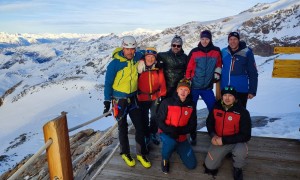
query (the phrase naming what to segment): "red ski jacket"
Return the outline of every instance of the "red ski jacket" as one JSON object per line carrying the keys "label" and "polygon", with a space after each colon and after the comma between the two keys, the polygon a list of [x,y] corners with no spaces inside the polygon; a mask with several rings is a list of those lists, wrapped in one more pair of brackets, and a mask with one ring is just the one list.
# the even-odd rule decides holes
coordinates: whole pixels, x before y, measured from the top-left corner
{"label": "red ski jacket", "polygon": [[210,112],[208,118],[207,116],[206,124],[209,135],[212,137],[215,135],[222,137],[223,144],[233,144],[241,142],[246,142],[250,140],[251,136],[251,120],[249,112],[239,103],[234,103],[234,105],[226,111],[223,107],[220,99],[215,105],[214,109]]}
{"label": "red ski jacket", "polygon": [[163,71],[162,69],[154,68],[142,72],[139,76],[138,81],[138,100],[141,101],[153,101],[162,96],[166,96],[166,84],[164,76]]}
{"label": "red ski jacket", "polygon": [[181,102],[178,96],[179,95],[173,95],[175,96],[163,100],[159,108],[159,110],[157,116],[157,121],[159,129],[158,131],[159,133],[163,132],[167,134],[172,134],[174,133],[178,135],[177,141],[182,142],[186,140],[187,138],[187,134],[191,133],[194,130],[197,123],[196,109],[194,103],[189,99],[183,102]]}

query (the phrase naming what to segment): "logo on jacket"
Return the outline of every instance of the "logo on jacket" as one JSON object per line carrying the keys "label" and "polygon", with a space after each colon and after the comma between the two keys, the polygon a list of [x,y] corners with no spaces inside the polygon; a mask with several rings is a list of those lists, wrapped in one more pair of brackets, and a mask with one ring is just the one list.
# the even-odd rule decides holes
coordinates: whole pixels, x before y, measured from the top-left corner
{"label": "logo on jacket", "polygon": [[221,117],[223,117],[223,113],[219,112],[218,113],[217,111],[216,116]]}
{"label": "logo on jacket", "polygon": [[232,116],[228,116],[228,120],[231,121],[232,121],[233,117],[232,119]]}
{"label": "logo on jacket", "polygon": [[184,115],[188,115],[188,111],[186,111],[185,110]]}

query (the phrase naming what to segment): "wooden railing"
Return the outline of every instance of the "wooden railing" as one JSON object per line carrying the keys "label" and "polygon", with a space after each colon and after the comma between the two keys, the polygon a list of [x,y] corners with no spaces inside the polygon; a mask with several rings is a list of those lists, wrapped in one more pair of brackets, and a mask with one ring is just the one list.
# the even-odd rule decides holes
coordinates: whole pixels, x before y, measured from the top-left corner
{"label": "wooden railing", "polygon": [[[69,180],[73,179],[73,166],[77,161],[86,156],[91,149],[93,149],[93,145],[91,148],[76,159],[72,163],[71,158],[69,137],[68,133],[75,130],[87,125],[100,119],[106,116],[111,113],[111,109],[110,111],[98,117],[84,123],[75,127],[68,129],[66,112],[62,112],[60,116],[46,123],[43,127],[45,144],[22,166],[10,177],[9,176],[8,180],[12,180],[19,179],[20,174],[37,158],[41,154],[46,150],[47,154],[47,158],[49,171],[49,176],[51,180],[53,179],[57,180],[60,179]],[[112,133],[117,127],[117,122],[115,125],[110,128],[94,145],[96,145],[103,141],[105,137]]]}

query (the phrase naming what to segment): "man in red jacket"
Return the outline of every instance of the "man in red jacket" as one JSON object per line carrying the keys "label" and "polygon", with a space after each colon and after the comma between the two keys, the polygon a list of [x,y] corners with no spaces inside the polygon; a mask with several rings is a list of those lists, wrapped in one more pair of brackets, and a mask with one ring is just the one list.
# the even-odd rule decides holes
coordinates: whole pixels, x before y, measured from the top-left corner
{"label": "man in red jacket", "polygon": [[[185,76],[187,79],[191,79],[192,83],[192,87],[191,94],[194,102],[197,108],[197,103],[200,95],[205,103],[209,112],[212,110],[216,101],[213,90],[213,84],[219,81],[220,77],[222,64],[221,53],[220,48],[215,46],[212,41],[212,33],[208,30],[203,30],[200,35],[200,41],[197,47],[191,50],[188,56],[189,62],[187,67]],[[196,145],[196,134],[197,128],[191,135],[190,138],[192,145]]]}
{"label": "man in red jacket", "polygon": [[162,141],[162,159],[161,166],[162,170],[166,175],[169,171],[169,160],[173,152],[176,150],[184,164],[188,169],[194,169],[197,165],[197,161],[193,150],[188,140],[187,139],[187,135],[195,129],[197,119],[195,106],[192,100],[186,97],[190,94],[190,81],[183,79],[178,84],[177,89],[177,93],[161,102],[157,116],[157,119],[161,141]]}
{"label": "man in red jacket", "polygon": [[243,168],[246,164],[246,160],[248,153],[247,141],[249,141],[251,137],[251,121],[250,114],[236,98],[237,94],[236,90],[231,86],[227,86],[221,91],[222,99],[215,103],[214,109],[210,112],[206,122],[208,133],[212,139],[211,140],[211,146],[209,147],[207,157],[206,157],[204,166],[205,168],[205,173],[216,175],[219,168],[223,159],[228,153],[232,153],[233,163],[233,175],[235,180],[243,180],[242,166]]}

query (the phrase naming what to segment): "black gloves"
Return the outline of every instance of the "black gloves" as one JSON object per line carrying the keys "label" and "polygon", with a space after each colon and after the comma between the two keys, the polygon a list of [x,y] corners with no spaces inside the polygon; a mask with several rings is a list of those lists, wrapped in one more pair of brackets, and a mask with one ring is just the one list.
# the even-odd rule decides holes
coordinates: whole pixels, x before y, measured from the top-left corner
{"label": "black gloves", "polygon": [[[104,103],[104,109],[103,114],[107,113],[110,109],[111,102],[109,101],[104,101],[103,105]],[[110,113],[105,117],[109,116],[113,115]]]}

